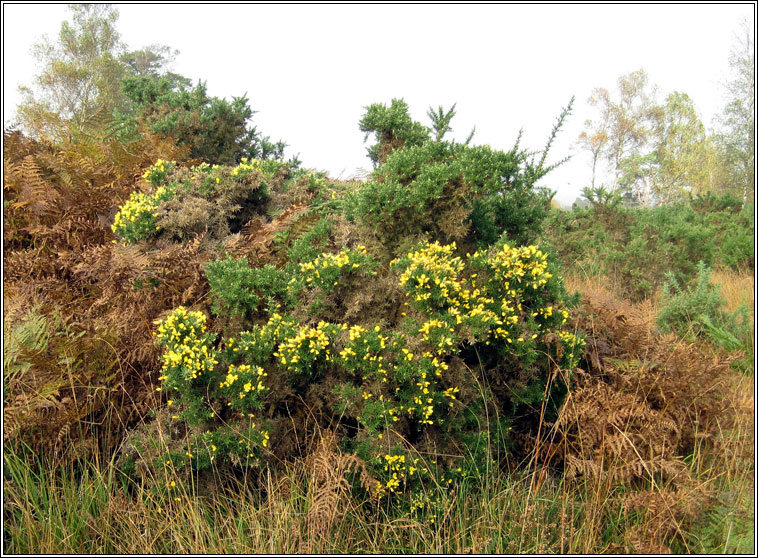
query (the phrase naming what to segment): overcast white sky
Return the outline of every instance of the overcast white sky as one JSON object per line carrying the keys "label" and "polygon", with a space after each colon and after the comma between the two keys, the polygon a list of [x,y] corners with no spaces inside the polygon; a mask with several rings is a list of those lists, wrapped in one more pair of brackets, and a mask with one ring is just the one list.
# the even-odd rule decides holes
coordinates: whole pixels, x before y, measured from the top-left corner
{"label": "overcast white sky", "polygon": [[[617,77],[642,67],[663,96],[675,89],[689,94],[708,128],[724,103],[723,82],[728,77],[728,59],[741,17],[754,21],[755,3],[670,5],[382,5],[116,4],[121,15],[117,25],[124,41],[133,49],[158,42],[181,51],[172,69],[188,78],[207,80],[209,94],[229,98],[247,93],[259,131],[288,143],[287,156],[299,153],[305,166],[329,172],[332,177],[348,177],[370,167],[358,122],[367,105],[402,97],[409,103],[413,117],[427,125],[426,108],[458,102],[451,137],[462,141],[476,124],[475,143],[508,150],[523,127],[522,146],[537,150],[543,148],[556,117],[574,94],[576,98],[573,112],[550,153],[552,161],[574,153],[574,158],[541,182],[557,192],[557,200],[570,204],[590,179],[589,159],[574,146],[585,119],[594,116],[586,101],[594,87],[615,88]],[[29,48],[45,34],[54,39],[69,13],[64,4],[3,4],[3,121],[7,124],[19,99],[18,84],[30,85],[37,70]]]}

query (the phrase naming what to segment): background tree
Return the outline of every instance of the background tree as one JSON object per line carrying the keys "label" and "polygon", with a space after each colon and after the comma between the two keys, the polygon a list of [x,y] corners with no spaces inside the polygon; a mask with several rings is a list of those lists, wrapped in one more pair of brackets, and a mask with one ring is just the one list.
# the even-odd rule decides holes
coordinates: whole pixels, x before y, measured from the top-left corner
{"label": "background tree", "polygon": [[687,193],[702,194],[712,189],[713,147],[706,134],[705,128],[698,116],[691,98],[687,94],[675,91],[667,96],[666,101],[657,112],[658,116],[652,131],[654,146],[655,173],[653,188],[654,193],[661,203],[669,203],[683,198]]}
{"label": "background tree", "polygon": [[580,146],[590,152],[592,163],[592,171],[591,184],[590,188],[594,189],[595,185],[597,169],[597,165],[608,141],[608,134],[605,128],[606,122],[602,120],[596,123],[589,119],[585,121],[585,130],[580,134],[578,142]]}
{"label": "background tree", "polygon": [[126,52],[120,57],[120,61],[128,67],[131,75],[138,76],[158,76],[164,73],[166,69],[175,59],[180,52],[165,45],[153,44],[138,50]]}
{"label": "background tree", "polygon": [[653,193],[655,189],[659,166],[658,153],[654,152],[636,153],[621,160],[619,170],[619,175],[616,192],[621,198],[634,205],[645,207],[652,206],[654,200]]}
{"label": "background tree", "polygon": [[639,155],[649,136],[655,105],[655,88],[650,88],[647,75],[642,68],[619,78],[617,82],[617,95],[615,99],[606,88],[595,88],[587,102],[599,112],[598,118],[585,122],[585,129],[580,136],[578,145],[590,151],[593,158],[593,169],[592,188],[594,186],[598,160],[605,159],[614,178],[610,188],[615,191],[629,183],[629,177],[622,178],[623,170],[629,167],[629,162],[624,163],[625,159]]}
{"label": "background tree", "polygon": [[250,121],[253,113],[245,96],[228,100],[207,96],[206,84],[199,82],[193,89],[191,80],[167,70],[179,52],[166,46],[156,44],[130,51],[121,40],[115,25],[120,13],[108,4],[71,5],[72,21],[63,22],[56,44],[46,38],[35,46],[34,53],[44,68],[35,81],[36,88],[22,87],[23,101],[17,108],[19,122],[26,133],[35,138],[45,137],[58,141],[80,131],[113,134],[122,142],[139,140],[141,125],[165,138],[174,137],[179,145],[190,147],[190,156],[219,164],[232,164],[244,156],[257,158],[282,157],[285,144],[260,135]]}
{"label": "background tree", "polygon": [[611,103],[607,111],[610,116],[608,146],[606,157],[612,166],[615,178],[614,187],[618,186],[622,170],[622,162],[624,158],[637,155],[648,139],[655,103],[655,87],[652,91],[648,91],[648,77],[642,68],[619,78],[617,84],[619,96],[617,101]]}
{"label": "background tree", "polygon": [[723,164],[722,189],[728,191],[738,191],[743,199],[743,203],[753,203],[755,194],[754,189],[755,174],[754,169],[755,131],[755,63],[754,28],[749,20],[743,20],[740,25],[740,30],[729,60],[731,75],[725,85],[727,101],[722,113],[717,119],[718,132],[715,137]]}
{"label": "background tree", "polygon": [[72,21],[63,21],[56,44],[45,37],[33,47],[33,54],[43,67],[42,71],[35,79],[36,89],[22,86],[20,90],[24,98],[17,110],[19,120],[24,129],[34,137],[48,136],[56,138],[60,120],[69,120],[79,125],[100,111],[109,111],[122,104],[121,81],[125,74],[125,67],[118,59],[125,50],[115,26],[119,13],[108,4],[69,5],[72,15]]}
{"label": "background tree", "polygon": [[106,124],[115,111],[126,111],[129,102],[122,88],[124,78],[133,75],[159,75],[178,53],[165,46],[154,45],[130,52],[122,41],[116,28],[119,12],[109,4],[70,4],[71,21],[63,21],[56,43],[45,37],[33,47],[33,52],[43,69],[34,81],[34,87],[20,86],[23,99],[17,108],[17,116],[22,128],[31,136],[37,138],[47,137],[57,141],[73,125],[76,129],[97,116],[102,116],[102,127]]}
{"label": "background tree", "polygon": [[616,97],[603,88],[596,88],[587,102],[598,110],[597,118],[585,121],[585,128],[578,140],[579,146],[590,153],[592,160],[591,190],[596,188],[596,174],[599,161],[606,161],[613,178],[609,189],[620,194],[630,203],[637,205],[667,204],[684,198],[689,194],[701,194],[714,189],[717,182],[723,179],[724,171],[719,168],[717,150],[698,115],[693,101],[687,94],[675,91],[669,94],[661,105],[656,100],[657,88],[649,83],[646,73],[641,69],[619,78]]}

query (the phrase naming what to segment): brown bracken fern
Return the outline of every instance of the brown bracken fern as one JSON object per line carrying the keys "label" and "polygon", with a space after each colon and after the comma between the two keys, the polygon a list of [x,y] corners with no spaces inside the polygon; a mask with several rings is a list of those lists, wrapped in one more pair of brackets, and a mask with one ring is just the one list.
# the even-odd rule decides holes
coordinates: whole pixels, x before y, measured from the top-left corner
{"label": "brown bracken fern", "polygon": [[322,551],[330,531],[345,510],[347,501],[351,494],[351,485],[347,475],[357,473],[361,485],[367,492],[378,483],[372,478],[368,472],[364,461],[355,455],[341,453],[336,446],[336,436],[330,431],[322,436],[315,449],[302,461],[307,475],[309,490],[309,508],[305,516],[306,538],[301,541],[301,547],[304,552]]}
{"label": "brown bracken fern", "polygon": [[635,552],[661,552],[667,549],[666,541],[681,530],[683,523],[694,519],[707,500],[707,490],[696,482],[684,459],[699,447],[717,443],[711,433],[730,427],[734,419],[725,394],[730,358],[707,354],[699,347],[655,331],[647,310],[596,292],[586,292],[577,326],[587,334],[586,371],[579,370],[555,423],[562,441],[554,451],[563,463],[567,479],[582,482],[593,488],[599,499],[608,497],[619,485],[624,487],[624,510],[638,515],[637,526],[626,533],[626,539]]}

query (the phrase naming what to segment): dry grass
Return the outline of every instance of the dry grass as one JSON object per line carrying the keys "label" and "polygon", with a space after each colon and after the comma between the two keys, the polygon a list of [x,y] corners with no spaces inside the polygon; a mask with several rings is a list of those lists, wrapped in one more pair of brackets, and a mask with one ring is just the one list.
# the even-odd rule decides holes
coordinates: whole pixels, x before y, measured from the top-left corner
{"label": "dry grass", "polygon": [[[711,283],[720,285],[721,293],[726,302],[724,310],[733,314],[741,306],[749,307],[751,318],[754,322],[755,294],[755,282],[754,275],[749,272],[740,272],[727,269],[716,269],[711,272]],[[608,277],[603,275],[569,274],[564,277],[564,282],[568,291],[584,293],[591,292],[601,293],[619,299],[624,299],[619,290]],[[655,322],[654,317],[660,309],[661,299],[661,289],[659,289],[646,301],[650,306],[648,311],[653,318],[651,323]]]}
{"label": "dry grass", "polygon": [[[309,549],[328,554],[387,553],[424,554],[546,554],[658,553],[662,552],[703,553],[752,553],[753,493],[752,475],[753,409],[750,380],[734,374],[729,384],[729,401],[742,417],[733,428],[715,433],[721,443],[697,446],[686,466],[692,479],[683,492],[668,485],[649,483],[637,490],[615,483],[606,475],[601,482],[566,478],[551,471],[536,485],[530,469],[504,475],[493,471],[461,484],[455,492],[441,492],[443,514],[435,516],[423,513],[411,517],[384,507],[366,507],[358,496],[335,491],[338,506],[324,530],[309,529],[313,512],[318,512],[319,476],[309,465],[329,448],[316,449],[312,460],[305,459],[278,476],[264,475],[261,492],[251,490],[252,483],[244,478],[222,479],[212,499],[201,495],[202,487],[192,483],[171,487],[121,482],[112,464],[75,473],[70,469],[36,472],[6,452],[5,512],[3,528],[6,553],[141,554],[294,554]],[[710,495],[703,505],[692,506],[693,500],[703,494]],[[694,508],[701,509],[697,518],[688,514]]]}
{"label": "dry grass", "polygon": [[711,282],[719,284],[721,289],[722,294],[726,300],[726,310],[731,313],[735,312],[739,306],[743,305],[753,309],[755,305],[755,283],[754,274],[747,272],[737,272],[729,270],[714,270],[711,275]]}

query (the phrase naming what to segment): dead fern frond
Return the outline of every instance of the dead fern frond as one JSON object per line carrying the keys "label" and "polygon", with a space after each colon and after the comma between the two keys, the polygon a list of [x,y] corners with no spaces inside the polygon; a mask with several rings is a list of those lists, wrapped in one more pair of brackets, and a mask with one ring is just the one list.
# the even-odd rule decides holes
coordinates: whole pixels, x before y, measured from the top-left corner
{"label": "dead fern frond", "polygon": [[361,486],[367,491],[377,484],[368,472],[364,461],[355,455],[341,453],[336,447],[336,435],[332,432],[327,432],[322,437],[315,450],[306,457],[303,463],[308,476],[310,506],[305,517],[307,538],[300,543],[304,552],[312,552],[316,549],[321,549],[336,521],[344,515],[346,498],[351,494],[351,484],[347,477],[351,473],[358,473]]}

